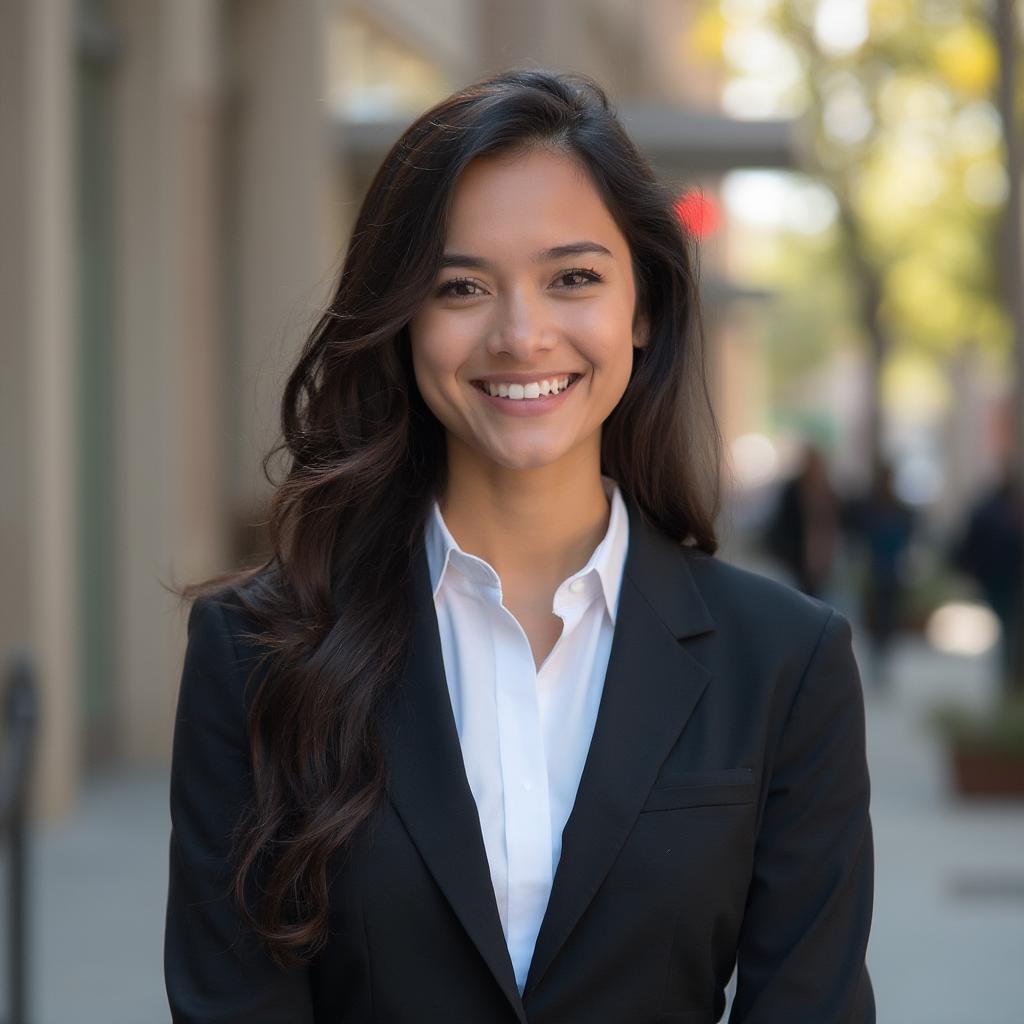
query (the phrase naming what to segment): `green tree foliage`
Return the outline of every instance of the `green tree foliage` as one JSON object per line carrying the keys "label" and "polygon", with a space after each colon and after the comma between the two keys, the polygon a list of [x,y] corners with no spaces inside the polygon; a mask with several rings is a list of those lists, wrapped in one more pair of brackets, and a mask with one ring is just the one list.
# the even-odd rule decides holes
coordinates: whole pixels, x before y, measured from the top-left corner
{"label": "green tree foliage", "polygon": [[[1010,346],[1010,329],[1001,298],[997,232],[1007,190],[1001,124],[992,100],[999,66],[986,3],[976,0],[718,0],[705,5],[693,28],[693,45],[726,72],[726,104],[736,116],[798,116],[803,130],[803,169],[828,186],[837,201],[837,229],[823,239],[793,235],[778,252],[801,271],[815,265],[823,286],[781,298],[776,328],[819,339],[801,346],[822,350],[822,341],[849,336],[834,320],[846,312],[871,350],[878,383],[887,358],[894,349],[942,359],[970,340],[1003,355]],[[793,367],[806,364],[798,344]],[[836,294],[848,288],[848,302]]]}

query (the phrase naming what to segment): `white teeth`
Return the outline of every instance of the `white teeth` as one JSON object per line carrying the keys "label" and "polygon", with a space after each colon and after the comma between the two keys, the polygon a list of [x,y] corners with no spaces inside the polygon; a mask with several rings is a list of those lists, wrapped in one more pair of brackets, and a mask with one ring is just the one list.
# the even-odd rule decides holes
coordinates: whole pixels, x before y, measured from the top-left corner
{"label": "white teeth", "polygon": [[559,378],[543,379],[536,382],[531,382],[525,385],[516,383],[511,384],[487,382],[483,384],[485,391],[492,396],[507,398],[514,400],[534,399],[546,395],[556,395],[567,388],[572,377],[568,376]]}

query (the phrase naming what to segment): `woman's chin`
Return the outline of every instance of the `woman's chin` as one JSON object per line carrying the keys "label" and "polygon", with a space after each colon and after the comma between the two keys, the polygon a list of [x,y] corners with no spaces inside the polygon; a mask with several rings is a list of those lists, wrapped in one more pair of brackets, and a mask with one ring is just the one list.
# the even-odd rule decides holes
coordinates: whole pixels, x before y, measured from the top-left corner
{"label": "woman's chin", "polygon": [[516,471],[521,471],[541,469],[559,463],[565,456],[568,449],[560,445],[559,446],[525,447],[519,446],[512,448],[485,448],[480,451],[481,455],[490,462],[505,469]]}
{"label": "woman's chin", "polygon": [[546,430],[527,431],[521,429],[516,436],[503,435],[484,431],[475,434],[461,433],[456,439],[450,432],[448,438],[449,458],[455,457],[458,462],[476,463],[484,473],[499,468],[513,471],[527,471],[568,464],[567,460],[577,463],[582,448],[592,443],[599,452],[600,446],[600,430],[593,436],[581,440],[574,430],[571,434]]}

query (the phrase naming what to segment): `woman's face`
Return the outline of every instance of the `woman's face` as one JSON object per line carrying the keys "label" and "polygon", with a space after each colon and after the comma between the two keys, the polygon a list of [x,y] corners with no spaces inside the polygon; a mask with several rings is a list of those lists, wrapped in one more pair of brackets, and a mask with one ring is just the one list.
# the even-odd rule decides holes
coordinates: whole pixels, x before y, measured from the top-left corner
{"label": "woman's face", "polygon": [[[633,329],[635,289],[629,246],[586,174],[567,157],[542,150],[512,156],[476,158],[456,183],[443,262],[433,289],[409,324],[415,380],[425,401],[447,431],[450,458],[453,445],[464,446],[469,453],[513,470],[552,465],[591,446],[599,461],[601,425],[621,398],[630,377],[634,346],[646,343]],[[562,383],[567,375],[572,382],[566,390],[551,394],[551,382]],[[485,391],[485,381],[503,394],[496,397]]]}

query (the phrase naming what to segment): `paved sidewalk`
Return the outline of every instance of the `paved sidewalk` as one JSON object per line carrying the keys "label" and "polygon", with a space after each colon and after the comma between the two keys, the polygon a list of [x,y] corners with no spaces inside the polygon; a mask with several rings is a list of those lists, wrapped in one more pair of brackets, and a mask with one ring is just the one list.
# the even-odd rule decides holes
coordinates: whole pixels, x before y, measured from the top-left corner
{"label": "paved sidewalk", "polygon": [[28,1024],[157,1024],[170,1020],[162,978],[162,933],[166,886],[169,822],[166,774],[99,777],[89,782],[72,819],[42,829],[32,841],[30,945],[33,963]]}
{"label": "paved sidewalk", "polygon": [[[877,863],[874,922],[867,962],[875,985],[879,1024],[1022,1024],[1024,1009],[1024,802],[1004,800],[958,801],[952,797],[944,751],[922,727],[923,711],[930,700],[951,696],[982,707],[993,698],[991,659],[964,659],[937,654],[920,641],[906,641],[895,651],[895,688],[888,694],[866,693],[868,753],[873,782],[872,812]],[[867,684],[871,682],[867,659],[861,658]]]}
{"label": "paved sidewalk", "polygon": [[[918,724],[924,705],[938,696],[956,695],[981,704],[990,698],[986,661],[937,655],[919,640],[907,640],[896,650],[896,685],[890,693],[875,693],[868,661],[860,657],[865,678],[869,753],[873,783],[872,810],[876,849],[875,923],[868,955],[882,1024],[1022,1024],[1024,1015],[1024,803],[958,804],[949,797],[942,753]],[[168,831],[166,775],[96,778],[89,783],[74,818],[43,830],[34,838],[33,923],[34,984],[31,1024],[144,1024],[168,1021],[161,962]]]}

